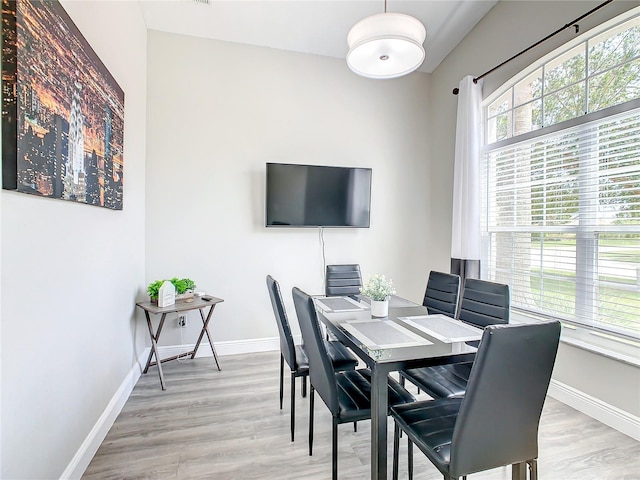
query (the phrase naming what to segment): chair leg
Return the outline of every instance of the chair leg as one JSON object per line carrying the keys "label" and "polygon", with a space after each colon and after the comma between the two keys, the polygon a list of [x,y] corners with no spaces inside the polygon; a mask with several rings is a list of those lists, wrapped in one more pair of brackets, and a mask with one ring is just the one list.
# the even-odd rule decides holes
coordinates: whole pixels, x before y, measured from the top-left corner
{"label": "chair leg", "polygon": [[307,396],[307,381],[308,375],[304,375],[301,377],[302,389],[302,396],[303,398]]}
{"label": "chair leg", "polygon": [[280,408],[282,411],[283,405],[283,387],[284,367],[284,358],[281,354],[280,361]]}
{"label": "chair leg", "polygon": [[332,435],[332,480],[338,480],[338,434],[337,436],[338,430],[338,424],[334,416],[333,420]]}
{"label": "chair leg", "polygon": [[399,453],[399,426],[397,422],[394,422],[394,428],[393,451],[393,471],[392,469],[393,475],[393,480],[398,480]]}
{"label": "chair leg", "polygon": [[413,443],[408,437],[408,480],[413,480]]}
{"label": "chair leg", "polygon": [[293,373],[291,375],[291,414],[290,412],[291,420],[290,419],[291,426],[291,441],[294,442],[295,422],[295,377]]}
{"label": "chair leg", "polygon": [[[404,376],[400,374],[399,377],[400,384],[404,387],[405,385],[405,378]],[[402,436],[403,432],[404,431],[400,430],[399,435],[400,439]]]}
{"label": "chair leg", "polygon": [[314,396],[315,390],[312,384],[310,387],[310,400],[309,423],[309,456],[312,456],[313,434],[314,416]]}
{"label": "chair leg", "polygon": [[530,480],[537,480],[538,476],[537,471],[537,459],[533,459],[527,462],[529,466],[530,470]]}
{"label": "chair leg", "polygon": [[357,432],[357,422],[354,422],[354,432],[358,433]]}

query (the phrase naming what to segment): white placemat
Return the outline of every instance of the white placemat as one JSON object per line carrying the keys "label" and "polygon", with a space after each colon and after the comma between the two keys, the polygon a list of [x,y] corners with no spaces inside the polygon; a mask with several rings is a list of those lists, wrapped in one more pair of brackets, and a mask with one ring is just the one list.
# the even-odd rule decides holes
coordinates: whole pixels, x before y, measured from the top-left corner
{"label": "white placemat", "polygon": [[365,310],[364,307],[350,297],[323,297],[321,298],[316,298],[315,301],[322,310],[326,312],[344,312]]}
{"label": "white placemat", "polygon": [[483,330],[479,328],[469,325],[441,314],[429,315],[402,317],[397,317],[402,321],[411,326],[444,343],[453,343],[480,340]]}
{"label": "white placemat", "polygon": [[388,320],[356,320],[343,323],[342,327],[350,333],[364,345],[368,348],[373,349],[378,349],[417,346],[432,345],[433,343],[396,323]]}

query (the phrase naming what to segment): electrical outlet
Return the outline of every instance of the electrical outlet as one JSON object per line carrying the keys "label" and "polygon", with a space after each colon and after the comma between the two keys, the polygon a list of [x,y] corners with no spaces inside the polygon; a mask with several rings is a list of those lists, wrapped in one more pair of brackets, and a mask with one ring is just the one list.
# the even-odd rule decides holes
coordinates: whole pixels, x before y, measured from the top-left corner
{"label": "electrical outlet", "polygon": [[187,315],[183,314],[184,315],[178,315],[177,320],[177,326],[180,327],[185,328],[187,325]]}

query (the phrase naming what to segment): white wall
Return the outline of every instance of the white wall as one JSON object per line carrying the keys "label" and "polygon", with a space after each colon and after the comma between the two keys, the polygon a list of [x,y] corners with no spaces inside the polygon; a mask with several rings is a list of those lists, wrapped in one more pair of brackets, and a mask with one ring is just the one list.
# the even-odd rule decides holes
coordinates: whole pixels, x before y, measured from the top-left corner
{"label": "white wall", "polygon": [[[322,292],[323,271],[318,229],[268,229],[264,228],[265,162],[278,162],[373,167],[371,229],[325,229],[326,263],[360,263],[364,275],[385,273],[395,281],[399,293],[417,300],[422,298],[430,265],[426,247],[430,230],[428,195],[428,74],[417,73],[391,81],[377,81],[355,76],[341,60],[150,31],[148,41],[148,160],[147,165],[146,282],[174,276],[188,276],[209,293],[225,300],[214,313],[212,332],[218,342],[278,337],[264,278],[269,273],[280,282],[290,316],[294,316],[290,292],[295,285],[314,295]],[[179,330],[171,320],[160,342],[166,345],[180,343]],[[186,331],[185,342],[193,344],[199,321],[194,317]]]}
{"label": "white wall", "polygon": [[[453,167],[457,97],[451,93],[464,76],[481,74],[593,8],[601,2],[567,1],[502,1],[495,6],[432,74],[430,86],[430,129],[435,141],[429,145],[432,171],[430,192],[431,220],[443,225],[451,225],[451,192],[453,181]],[[554,379],[633,415],[640,416],[640,369],[561,343],[554,375]],[[485,78],[483,93],[487,96],[528,65],[575,36],[573,29],[569,29]],[[622,1],[613,3],[580,22],[580,33],[638,5],[638,1]],[[450,229],[442,229],[433,233],[429,247],[439,258],[449,254]]]}
{"label": "white wall", "polygon": [[[450,91],[465,74],[479,74],[594,6],[596,2],[500,2],[431,76],[418,73],[392,81],[374,81],[354,76],[340,60],[153,32],[147,36],[136,2],[63,1],[64,6],[125,91],[125,208],[119,212],[7,192],[0,194],[0,228],[2,405],[0,478],[56,478],[65,472],[126,378],[149,340],[133,304],[149,281],[174,275],[194,278],[203,290],[226,299],[215,312],[212,330],[217,341],[228,342],[277,336],[265,285],[268,272],[280,281],[291,314],[290,288],[296,285],[314,294],[322,290],[322,261],[317,230],[264,229],[264,165],[267,161],[373,167],[372,227],[366,230],[325,230],[326,263],[360,262],[364,274],[385,273],[394,279],[401,295],[420,300],[429,269],[448,270],[456,97]],[[584,378],[575,386],[613,403],[616,399],[599,392],[599,376],[619,377],[620,395],[638,394],[624,389],[628,369],[584,372],[584,354],[594,363],[600,357],[563,346],[559,359],[563,381],[577,375]],[[560,39],[487,78],[485,92],[497,87],[526,64],[564,41]],[[589,22],[597,22],[638,2],[615,2]],[[169,324],[162,344],[180,343],[180,330]],[[198,332],[194,318],[184,333],[186,343]]]}
{"label": "white wall", "polygon": [[146,336],[134,318],[135,300],[144,286],[144,201],[146,70],[146,33],[138,4],[133,2],[99,2],[63,1],[64,7],[125,92],[124,211],[118,211],[3,191],[1,201],[2,365],[2,448],[0,477],[4,479],[58,479],[70,464],[144,348]]}

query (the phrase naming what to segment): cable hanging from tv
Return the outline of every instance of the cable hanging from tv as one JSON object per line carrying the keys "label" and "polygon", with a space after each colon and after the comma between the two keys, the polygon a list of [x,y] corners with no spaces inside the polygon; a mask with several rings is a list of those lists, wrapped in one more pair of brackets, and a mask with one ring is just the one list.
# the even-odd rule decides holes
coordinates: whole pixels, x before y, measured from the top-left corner
{"label": "cable hanging from tv", "polygon": [[[600,4],[581,16],[566,24],[560,28],[506,60],[475,78],[472,80],[475,84],[481,79],[515,59],[556,35],[569,28],[574,28],[576,34],[579,33],[579,22],[588,16],[594,13],[615,0],[608,0]],[[459,88],[455,87],[452,92],[456,96],[459,92]]]}

